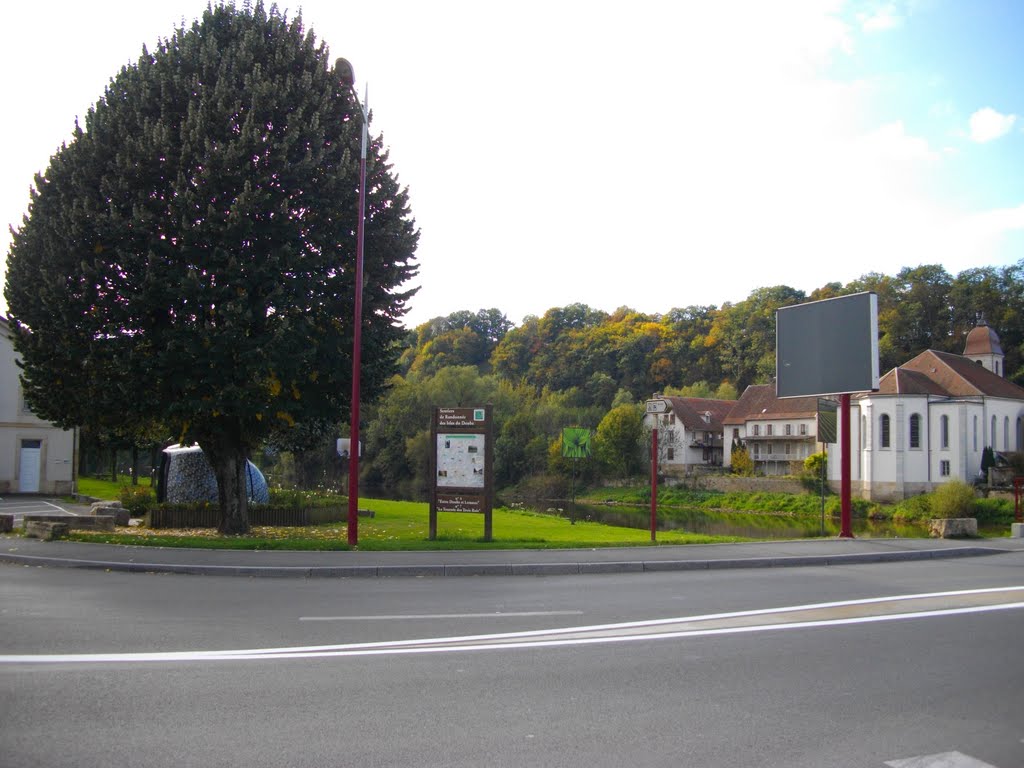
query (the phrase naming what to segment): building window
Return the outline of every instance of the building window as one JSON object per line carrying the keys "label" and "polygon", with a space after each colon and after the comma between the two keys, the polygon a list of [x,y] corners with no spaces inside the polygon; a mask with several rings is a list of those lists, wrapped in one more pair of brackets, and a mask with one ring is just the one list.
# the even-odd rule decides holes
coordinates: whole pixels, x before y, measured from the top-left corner
{"label": "building window", "polygon": [[941,460],[940,463],[940,474],[942,477],[946,477],[950,476],[950,460]]}
{"label": "building window", "polygon": [[792,425],[787,423],[785,426],[785,435],[788,436],[792,435]]}
{"label": "building window", "polygon": [[879,430],[880,436],[880,448],[891,448],[890,427],[890,416],[887,414],[882,414],[880,418]]}
{"label": "building window", "polygon": [[765,453],[770,456],[773,452],[773,443],[769,442],[765,444]]}
{"label": "building window", "polygon": [[1008,417],[1004,417],[1004,450],[1009,450],[1010,445],[1009,432],[1009,421]]}
{"label": "building window", "polygon": [[671,444],[669,444],[667,450],[667,455],[666,453],[667,460],[671,461],[675,459],[674,452],[674,446]]}
{"label": "building window", "polygon": [[976,453],[978,449],[978,418],[976,414],[973,418],[973,449]]}
{"label": "building window", "polygon": [[808,434],[807,429],[807,424],[805,423],[801,423],[800,426],[799,430],[799,434],[802,436],[806,436]]}
{"label": "building window", "polygon": [[753,426],[753,430],[752,432],[753,436],[759,436],[760,434],[760,425],[758,424],[754,424]]}
{"label": "building window", "polygon": [[996,442],[996,435],[997,423],[996,416],[991,416],[991,426],[989,438],[989,443],[993,450],[997,449]]}
{"label": "building window", "polygon": [[668,415],[670,420],[669,423],[674,425],[676,420],[676,416],[675,416],[674,412]]}
{"label": "building window", "polygon": [[909,429],[910,433],[909,442],[909,447],[912,449],[919,449],[921,446],[920,423],[921,419],[919,414],[911,414],[909,422]]}
{"label": "building window", "polygon": [[739,441],[740,437],[739,428],[734,428],[733,431],[733,440]]}
{"label": "building window", "polygon": [[784,447],[785,453],[788,457],[792,452],[792,445],[790,442],[786,442]]}
{"label": "building window", "polygon": [[940,444],[942,449],[949,449],[949,419],[948,415],[942,415],[940,418]]}
{"label": "building window", "polygon": [[753,456],[755,460],[760,458],[760,447],[761,447],[760,443],[753,443]]}
{"label": "building window", "polygon": [[768,424],[766,427],[766,435],[768,436],[772,436],[773,434],[773,424]]}

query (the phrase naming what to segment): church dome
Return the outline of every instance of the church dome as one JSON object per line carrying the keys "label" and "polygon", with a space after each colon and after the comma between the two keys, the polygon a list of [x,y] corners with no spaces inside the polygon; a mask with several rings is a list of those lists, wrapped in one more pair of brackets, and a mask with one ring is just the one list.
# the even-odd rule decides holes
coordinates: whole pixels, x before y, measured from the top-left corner
{"label": "church dome", "polygon": [[994,355],[1003,355],[998,335],[994,330],[986,325],[979,325],[968,333],[964,352],[964,356],[996,354]]}

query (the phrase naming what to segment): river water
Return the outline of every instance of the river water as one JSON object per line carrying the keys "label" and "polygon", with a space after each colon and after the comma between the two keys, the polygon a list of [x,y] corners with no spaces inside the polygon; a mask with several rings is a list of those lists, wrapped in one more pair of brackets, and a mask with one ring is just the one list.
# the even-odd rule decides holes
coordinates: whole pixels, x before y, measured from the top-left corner
{"label": "river water", "polygon": [[[787,513],[769,514],[750,512],[724,511],[674,507],[658,511],[657,526],[659,530],[678,530],[717,536],[732,536],[756,539],[791,539],[838,535],[840,528],[840,518],[824,517],[824,526],[820,515],[795,515]],[[644,529],[650,528],[650,507],[623,505],[591,505],[576,503],[576,519]],[[912,538],[929,537],[927,526],[896,524],[889,521],[875,521],[855,518],[851,522],[852,531],[856,537],[873,538]],[[568,517],[571,511],[567,507],[561,514]]]}

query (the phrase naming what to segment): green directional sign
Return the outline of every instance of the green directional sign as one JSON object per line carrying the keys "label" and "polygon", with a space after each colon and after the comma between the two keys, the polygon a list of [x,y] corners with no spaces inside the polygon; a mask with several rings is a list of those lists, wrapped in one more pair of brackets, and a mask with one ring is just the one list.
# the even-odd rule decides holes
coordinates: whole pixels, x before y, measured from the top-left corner
{"label": "green directional sign", "polygon": [[586,428],[574,427],[563,428],[562,439],[562,453],[563,457],[572,458],[587,458],[591,456],[591,440],[592,434],[590,430]]}

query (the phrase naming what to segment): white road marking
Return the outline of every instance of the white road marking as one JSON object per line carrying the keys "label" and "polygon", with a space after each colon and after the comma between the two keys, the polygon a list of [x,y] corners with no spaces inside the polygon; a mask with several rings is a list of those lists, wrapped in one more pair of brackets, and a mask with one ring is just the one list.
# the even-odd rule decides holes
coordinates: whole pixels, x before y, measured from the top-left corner
{"label": "white road marking", "polygon": [[347,616],[314,616],[300,617],[298,621],[383,621],[406,620],[435,619],[461,619],[556,616],[582,615],[583,611],[577,610],[560,611],[501,612],[481,613],[429,614],[410,614]]}
{"label": "white road marking", "polygon": [[888,761],[884,764],[892,768],[995,768],[997,767],[958,752],[954,751],[945,753]]}
{"label": "white road marking", "polygon": [[[113,663],[227,661],[341,657],[558,647],[700,637],[769,631],[780,631],[971,614],[1024,608],[1024,586],[864,599],[799,606],[580,627],[384,642],[236,650],[46,655],[0,655],[0,664],[41,663]],[[889,607],[919,600],[925,607],[920,610],[885,613]],[[927,608],[937,601],[968,603],[954,608]],[[821,613],[830,618],[798,618]],[[1010,602],[972,602],[1010,598]],[[856,610],[869,608],[877,612],[856,614]],[[762,617],[773,617],[777,620],[760,621]]]}

